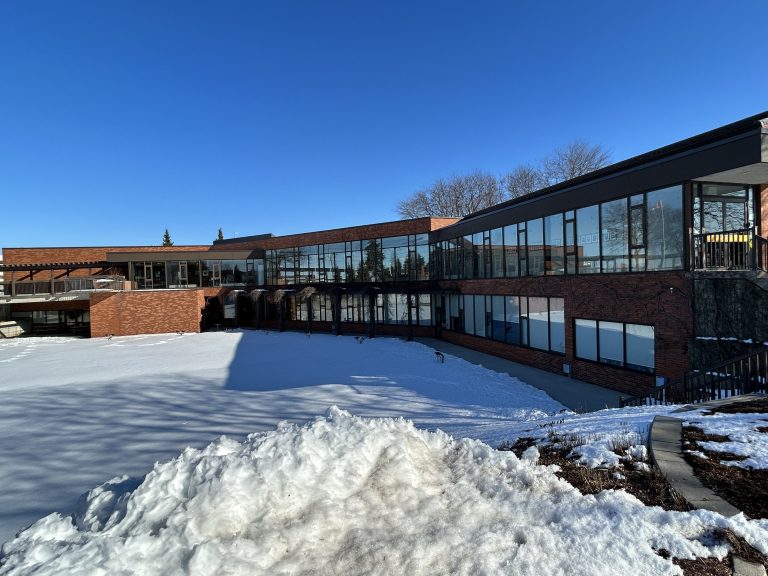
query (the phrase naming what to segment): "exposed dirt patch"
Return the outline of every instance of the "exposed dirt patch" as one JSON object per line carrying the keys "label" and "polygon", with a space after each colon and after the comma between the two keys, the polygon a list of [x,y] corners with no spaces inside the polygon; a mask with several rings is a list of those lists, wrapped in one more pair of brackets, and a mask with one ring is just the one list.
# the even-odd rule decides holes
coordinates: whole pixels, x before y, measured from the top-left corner
{"label": "exposed dirt patch", "polygon": [[709,413],[768,413],[768,397],[755,400],[730,404],[714,407],[709,407]]}
{"label": "exposed dirt patch", "polygon": [[697,441],[711,441],[715,437],[704,434],[701,429],[694,427],[683,427],[682,432],[683,445],[685,449],[703,451],[707,459],[686,453],[685,458],[693,468],[696,475],[703,483],[721,497],[745,513],[751,518],[768,518],[768,470],[750,470],[736,466],[728,466],[722,462],[741,460],[745,457],[727,453],[701,449]]}
{"label": "exposed dirt patch", "polygon": [[760,426],[762,427],[757,427],[756,430],[761,433],[768,433],[768,426]]}
{"label": "exposed dirt patch", "polygon": [[[595,469],[579,465],[567,458],[570,448],[557,448],[550,445],[537,446],[540,455],[539,463],[543,465],[555,464],[561,468],[556,475],[570,483],[583,494],[594,494],[607,489],[622,489],[633,495],[647,506],[660,506],[666,510],[687,511],[693,509],[687,502],[672,491],[663,475],[656,468],[651,468],[648,472],[634,469],[633,463],[627,460],[620,469]],[[518,457],[528,448],[535,445],[535,440],[531,438],[520,438],[513,444],[502,444],[498,449],[513,451]]]}

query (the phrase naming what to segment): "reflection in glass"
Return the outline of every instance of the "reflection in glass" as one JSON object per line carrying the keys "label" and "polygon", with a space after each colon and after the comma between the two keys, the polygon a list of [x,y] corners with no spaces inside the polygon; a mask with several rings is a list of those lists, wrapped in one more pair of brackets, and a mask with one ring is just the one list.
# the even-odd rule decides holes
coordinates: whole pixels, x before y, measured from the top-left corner
{"label": "reflection in glass", "polygon": [[576,215],[577,248],[578,264],[578,272],[581,274],[600,272],[600,238],[599,227],[598,206],[591,206],[577,210]]}
{"label": "reflection in glass", "polygon": [[592,320],[575,319],[575,339],[576,357],[584,359],[597,361],[597,322]]}
{"label": "reflection in glass", "polygon": [[563,217],[561,213],[549,216],[544,219],[545,236],[544,240],[546,261],[545,266],[546,275],[559,275],[565,273],[564,264],[563,225]]}
{"label": "reflection in glass", "polygon": [[602,268],[602,272],[622,272],[629,271],[628,250],[628,237],[627,230],[628,224],[627,203],[626,199],[620,199],[601,204],[601,212]]}
{"label": "reflection in glass", "polygon": [[549,350],[548,331],[548,306],[546,297],[528,297],[528,316],[529,320],[530,346],[534,348],[545,350]]}
{"label": "reflection in glass", "polygon": [[626,357],[627,367],[640,370],[649,371],[653,371],[655,366],[654,335],[654,327],[642,325],[626,324]]}
{"label": "reflection in glass", "polygon": [[564,311],[564,298],[549,298],[549,318],[550,340],[550,350],[561,353],[565,353],[565,334]]}
{"label": "reflection in glass", "polygon": [[533,276],[544,275],[545,271],[544,250],[544,238],[543,219],[540,218],[526,222],[527,236],[527,244],[528,248],[527,252],[528,270],[528,274]]}
{"label": "reflection in glass", "polygon": [[599,337],[599,358],[601,362],[622,366],[624,361],[623,323],[610,322],[600,321],[598,325]]}
{"label": "reflection in glass", "polygon": [[647,193],[647,270],[678,269],[682,268],[683,236],[682,186],[677,186]]}

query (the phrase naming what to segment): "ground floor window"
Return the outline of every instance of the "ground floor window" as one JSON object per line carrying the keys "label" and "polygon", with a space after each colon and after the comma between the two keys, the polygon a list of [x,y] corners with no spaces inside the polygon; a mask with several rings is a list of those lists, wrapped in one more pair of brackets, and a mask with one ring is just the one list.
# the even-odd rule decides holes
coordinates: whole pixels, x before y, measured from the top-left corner
{"label": "ground floor window", "polygon": [[497,295],[449,295],[444,299],[445,307],[444,316],[448,329],[512,344],[560,353],[565,353],[564,298],[548,297]]}
{"label": "ground floor window", "polygon": [[653,372],[655,368],[655,335],[653,326],[608,321],[581,319],[574,319],[575,356],[578,358],[646,372]]}

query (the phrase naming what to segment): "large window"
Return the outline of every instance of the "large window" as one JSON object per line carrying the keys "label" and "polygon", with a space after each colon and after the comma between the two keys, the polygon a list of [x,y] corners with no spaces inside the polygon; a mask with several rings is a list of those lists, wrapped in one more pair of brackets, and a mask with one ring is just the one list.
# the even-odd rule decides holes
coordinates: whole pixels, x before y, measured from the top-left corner
{"label": "large window", "polygon": [[470,334],[512,344],[527,346],[543,350],[564,353],[564,300],[560,298],[516,296],[463,295],[448,297],[447,302],[448,326],[453,330],[462,331],[462,326],[458,317],[460,313],[459,306],[463,303],[463,332]]}
{"label": "large window", "polygon": [[600,208],[601,222],[602,257],[602,272],[624,272],[629,271],[628,246],[628,238],[627,229],[628,225],[627,202],[626,197],[618,200],[603,203]]}
{"label": "large window", "polygon": [[682,186],[677,186],[647,193],[647,270],[653,270],[678,269],[682,267],[683,235]]}
{"label": "large window", "polygon": [[576,211],[577,250],[578,266],[578,272],[581,274],[600,272],[600,244],[599,213],[598,206],[590,206]]}
{"label": "large window", "polygon": [[580,319],[575,319],[574,323],[575,331],[575,354],[577,358],[648,372],[653,372],[655,368],[654,339],[654,326],[621,323],[617,322]]}

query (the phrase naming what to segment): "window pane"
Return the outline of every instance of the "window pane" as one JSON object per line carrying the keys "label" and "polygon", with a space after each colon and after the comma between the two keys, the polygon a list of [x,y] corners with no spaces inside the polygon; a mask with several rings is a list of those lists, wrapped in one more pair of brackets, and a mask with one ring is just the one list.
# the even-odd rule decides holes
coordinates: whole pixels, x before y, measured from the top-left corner
{"label": "window pane", "polygon": [[492,296],[492,338],[499,341],[506,341],[506,331],[505,308],[505,296]]}
{"label": "window pane", "polygon": [[475,335],[480,336],[486,336],[485,308],[486,300],[485,296],[479,295],[474,297],[475,315]]}
{"label": "window pane", "polygon": [[506,274],[507,277],[514,277],[518,275],[518,259],[517,236],[517,225],[515,224],[504,227],[504,254]]}
{"label": "window pane", "polygon": [[475,260],[474,255],[472,235],[467,235],[463,237],[464,279],[470,279],[474,277]]}
{"label": "window pane", "polygon": [[654,337],[654,327],[642,325],[626,324],[626,345],[627,367],[637,369],[653,371],[655,366]]}
{"label": "window pane", "polygon": [[520,344],[520,337],[519,298],[515,296],[510,296],[506,298],[506,328],[506,342],[513,344]]}
{"label": "window pane", "polygon": [[544,218],[545,232],[546,274],[551,275],[565,274],[564,263],[563,230],[563,221],[562,214],[557,214]]}
{"label": "window pane", "polygon": [[591,206],[577,210],[576,219],[577,241],[578,272],[581,274],[590,273],[600,273],[600,239],[598,217],[598,206]]}
{"label": "window pane", "polygon": [[531,347],[545,350],[549,350],[548,335],[548,306],[546,297],[528,297],[528,304],[529,309],[528,313],[529,321],[530,345]]}
{"label": "window pane", "polygon": [[519,297],[520,323],[520,344],[527,346],[529,342],[529,330],[528,307],[528,297]]}
{"label": "window pane", "polygon": [[483,233],[477,233],[472,236],[473,248],[473,278],[481,278],[485,277],[484,260]]}
{"label": "window pane", "polygon": [[492,267],[492,275],[495,277],[503,277],[505,272],[504,255],[504,246],[502,228],[498,228],[490,231],[490,243]]}
{"label": "window pane", "polygon": [[464,318],[465,324],[464,331],[468,334],[474,334],[474,297],[471,295],[464,295]]}
{"label": "window pane", "polygon": [[536,219],[527,222],[528,263],[528,275],[544,275],[545,270],[544,253],[543,219]]}
{"label": "window pane", "polygon": [[585,320],[577,319],[575,322],[575,335],[576,357],[591,360],[597,360],[597,325],[596,321],[590,320]]}
{"label": "window pane", "polygon": [[413,297],[418,299],[418,324],[424,326],[429,326],[432,324],[431,303],[431,298],[429,294],[421,294]]}
{"label": "window pane", "polygon": [[629,271],[628,252],[628,225],[627,202],[626,198],[609,202],[601,204],[601,233],[603,257],[602,262],[602,272],[622,272]]}
{"label": "window pane", "polygon": [[564,299],[560,298],[549,298],[549,309],[550,347],[552,351],[564,353],[565,349],[564,314]]}
{"label": "window pane", "polygon": [[463,331],[463,308],[461,305],[463,302],[462,296],[453,294],[449,296],[449,319],[448,326],[450,330],[459,331]]}
{"label": "window pane", "polygon": [[683,236],[682,197],[682,186],[677,186],[666,189],[647,193],[647,270],[677,269],[682,268]]}
{"label": "window pane", "polygon": [[599,330],[599,343],[600,361],[603,362],[616,365],[624,365],[623,325],[620,323],[600,321],[598,326]]}

